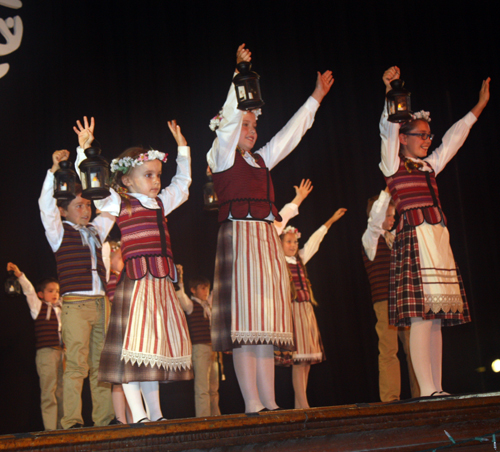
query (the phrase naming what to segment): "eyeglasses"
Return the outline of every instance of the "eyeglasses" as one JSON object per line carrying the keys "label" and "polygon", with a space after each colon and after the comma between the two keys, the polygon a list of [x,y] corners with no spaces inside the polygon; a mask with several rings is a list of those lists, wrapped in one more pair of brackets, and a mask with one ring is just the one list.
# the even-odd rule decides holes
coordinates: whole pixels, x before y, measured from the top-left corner
{"label": "eyeglasses", "polygon": [[434,137],[434,134],[422,133],[405,133],[405,135],[416,136],[420,137],[422,140],[426,140],[429,139],[432,141]]}

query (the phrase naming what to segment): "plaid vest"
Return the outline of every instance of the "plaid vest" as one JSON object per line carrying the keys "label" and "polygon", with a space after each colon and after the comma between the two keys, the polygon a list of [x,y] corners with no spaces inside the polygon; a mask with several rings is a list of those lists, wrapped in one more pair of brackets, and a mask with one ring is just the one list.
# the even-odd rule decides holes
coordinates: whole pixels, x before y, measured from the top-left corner
{"label": "plaid vest", "polygon": [[443,221],[446,225],[446,220],[440,204],[438,189],[435,178],[435,172],[421,171],[414,168],[410,173],[405,166],[405,161],[402,157],[399,168],[394,175],[385,178],[395,204],[396,210],[399,216],[399,220],[396,232],[400,232],[405,224],[412,226],[418,226],[425,221],[430,224],[437,224]]}
{"label": "plaid vest", "polygon": [[391,251],[387,244],[383,234],[379,238],[377,248],[376,255],[373,261],[369,261],[363,248],[362,253],[365,267],[371,287],[372,301],[374,303],[387,300],[389,296],[388,291],[389,287],[390,263]]}
{"label": "plaid vest", "polygon": [[45,347],[54,347],[61,346],[58,331],[58,322],[56,313],[54,309],[51,310],[50,320],[46,320],[47,311],[48,307],[46,303],[42,303],[40,311],[34,322],[35,324],[35,330],[36,348],[37,350]]}
{"label": "plaid vest", "polygon": [[220,205],[218,220],[223,223],[231,215],[233,219],[244,220],[250,215],[253,220],[264,220],[272,213],[277,220],[282,221],[274,202],[275,198],[273,185],[269,169],[265,167],[265,162],[259,154],[252,155],[261,168],[250,166],[236,149],[235,161],[232,167],[224,171],[213,174],[214,188],[217,194]]}
{"label": "plaid vest", "polygon": [[304,302],[311,301],[311,299],[306,280],[305,274],[303,268],[299,263],[293,264],[288,263],[288,266],[291,272],[297,295],[296,302]]}
{"label": "plaid vest", "polygon": [[131,196],[127,198],[130,202],[132,212],[129,216],[129,210],[122,198],[120,214],[116,220],[122,234],[121,243],[121,249],[127,276],[134,281],[143,278],[148,272],[156,278],[162,278],[169,277],[174,283],[177,278],[177,274],[173,258],[169,233],[161,199],[155,198],[161,209],[149,209],[145,207],[135,198]]}
{"label": "plaid vest", "polygon": [[[93,291],[92,280],[92,272],[96,270],[105,288],[106,286],[106,271],[102,259],[102,255],[101,248],[96,247],[97,269],[92,269],[91,253],[88,245],[82,245],[82,239],[80,233],[67,223],[63,223],[64,233],[61,245],[55,254],[59,284],[61,295],[72,292]],[[90,224],[87,228],[94,228]]]}

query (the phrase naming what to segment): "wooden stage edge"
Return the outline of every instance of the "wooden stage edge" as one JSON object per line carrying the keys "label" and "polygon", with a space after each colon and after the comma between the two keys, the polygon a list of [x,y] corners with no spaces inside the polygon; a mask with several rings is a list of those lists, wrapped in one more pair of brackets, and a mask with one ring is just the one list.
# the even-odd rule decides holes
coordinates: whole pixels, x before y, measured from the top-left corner
{"label": "wooden stage edge", "polygon": [[[379,403],[316,408],[305,410],[286,410],[249,416],[242,414],[205,418],[193,418],[142,424],[124,425],[8,435],[0,436],[0,451],[56,451],[61,452],[106,451],[232,451],[257,451],[278,450],[310,452],[317,451],[371,451],[376,450],[419,451],[452,445],[445,433],[445,429],[457,443],[452,450],[459,448],[469,451],[484,450],[495,450],[492,440],[492,434],[500,431],[500,393],[488,393],[446,397],[387,404]],[[483,436],[488,439],[487,443],[477,440],[458,445],[463,440]]]}

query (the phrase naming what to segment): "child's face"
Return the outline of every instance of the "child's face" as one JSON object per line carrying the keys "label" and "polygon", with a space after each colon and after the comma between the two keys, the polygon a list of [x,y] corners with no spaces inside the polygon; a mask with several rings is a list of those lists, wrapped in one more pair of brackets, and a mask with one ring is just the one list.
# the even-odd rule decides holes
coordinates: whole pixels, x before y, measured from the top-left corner
{"label": "child's face", "polygon": [[245,151],[250,152],[254,146],[257,139],[257,132],[256,128],[257,126],[257,122],[254,113],[250,112],[246,112],[243,117],[243,121],[239,139],[238,145],[241,149]]}
{"label": "child's face", "polygon": [[38,292],[38,297],[43,301],[53,304],[57,303],[60,297],[60,291],[59,284],[55,282],[49,282],[45,287],[43,291]]}
{"label": "child's face", "polygon": [[[423,158],[427,156],[427,153],[432,141],[429,136],[426,140],[424,140],[418,136],[401,134],[399,136],[401,144],[405,146],[402,150],[403,154],[407,157],[416,158]],[[421,133],[430,134],[430,128],[429,124],[425,121],[415,121],[415,128],[408,133]]]}
{"label": "child's face", "polygon": [[62,216],[64,216],[66,220],[78,225],[85,226],[88,224],[91,218],[91,201],[83,198],[79,194],[71,202],[68,206],[67,210],[61,207],[59,208]]}
{"label": "child's face", "polygon": [[284,250],[285,256],[290,257],[296,256],[296,255],[298,251],[298,240],[296,234],[292,233],[287,233],[282,239],[282,245]]}
{"label": "child's face", "polygon": [[195,287],[196,288],[191,288],[191,291],[193,295],[197,298],[201,300],[207,300],[210,292],[210,285],[204,284],[200,284]]}
{"label": "child's face", "polygon": [[391,205],[389,205],[386,212],[386,216],[382,226],[383,229],[389,231],[393,228],[395,220],[395,207]]}
{"label": "child's face", "polygon": [[146,161],[141,165],[135,167],[128,173],[121,178],[123,183],[131,193],[137,193],[145,195],[151,198],[156,198],[161,188],[162,161],[155,159],[156,160]]}

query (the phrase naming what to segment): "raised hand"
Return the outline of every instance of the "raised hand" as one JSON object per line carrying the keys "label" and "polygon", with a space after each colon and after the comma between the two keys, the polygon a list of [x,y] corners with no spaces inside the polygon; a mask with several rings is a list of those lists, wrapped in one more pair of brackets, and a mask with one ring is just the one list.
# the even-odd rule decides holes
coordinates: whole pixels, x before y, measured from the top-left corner
{"label": "raised hand", "polygon": [[326,227],[328,228],[334,223],[340,219],[346,213],[347,209],[345,208],[339,208],[334,214],[325,224]]}
{"label": "raised hand", "polygon": [[248,49],[244,49],[245,45],[244,43],[238,47],[236,56],[237,58],[236,64],[238,64],[243,61],[248,62],[252,61],[251,60],[251,53]]}
{"label": "raised hand", "polygon": [[177,123],[175,119],[171,121],[168,121],[168,125],[176,141],[178,146],[187,146],[187,142],[183,135],[182,135],[180,126]]}
{"label": "raised hand", "polygon": [[20,277],[22,274],[23,273],[19,270],[18,266],[11,262],[10,261],[7,265],[7,271],[13,271],[16,277]]}
{"label": "raised hand", "polygon": [[320,104],[324,97],[328,92],[329,92],[334,82],[334,79],[332,75],[332,71],[327,70],[322,75],[319,71],[317,74],[317,77],[315,89],[312,95],[312,97],[316,99]]}
{"label": "raised hand", "polygon": [[83,117],[84,122],[83,126],[79,119],[76,121],[77,127],[73,127],[73,129],[78,136],[79,146],[85,150],[90,147],[94,139],[94,132],[95,124],[94,117],[91,117],[90,126],[86,116]]}
{"label": "raised hand", "polygon": [[479,100],[477,104],[473,108],[471,111],[477,119],[489,101],[490,95],[489,87],[491,79],[489,76],[486,80],[483,80],[481,88],[479,94]]}
{"label": "raised hand", "polygon": [[312,183],[309,179],[305,180],[303,178],[299,186],[294,186],[296,192],[296,196],[293,200],[292,203],[296,204],[297,206],[301,206],[300,205],[305,198],[309,195],[313,188]]}
{"label": "raised hand", "polygon": [[392,66],[384,72],[383,77],[383,81],[386,87],[386,93],[392,89],[391,85],[390,84],[392,81],[400,78],[400,71],[399,67],[395,66]]}
{"label": "raised hand", "polygon": [[183,266],[180,264],[176,264],[176,266],[178,277],[178,284],[179,286],[183,286]]}
{"label": "raised hand", "polygon": [[56,172],[60,168],[59,164],[60,162],[68,159],[70,154],[68,150],[58,150],[53,153],[52,157],[53,165],[51,169],[52,173]]}

